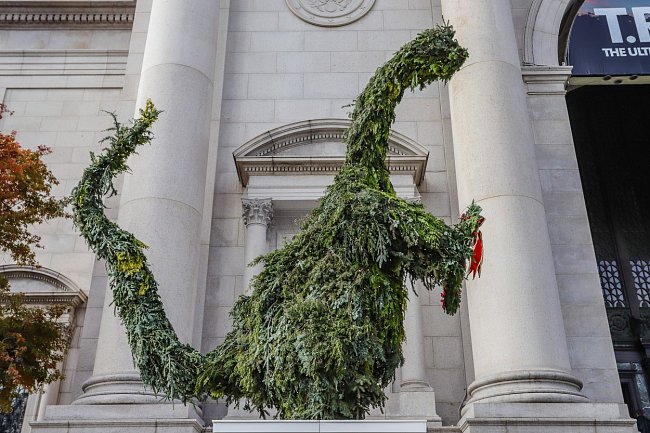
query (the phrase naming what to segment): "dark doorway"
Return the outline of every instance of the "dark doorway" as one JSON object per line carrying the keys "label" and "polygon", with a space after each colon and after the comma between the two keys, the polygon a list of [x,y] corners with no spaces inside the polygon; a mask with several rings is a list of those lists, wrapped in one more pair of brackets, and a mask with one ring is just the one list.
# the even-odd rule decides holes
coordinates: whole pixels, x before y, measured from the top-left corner
{"label": "dark doorway", "polygon": [[0,412],[0,432],[5,433],[21,433],[28,396],[28,392],[22,392],[18,397],[13,399],[11,406],[11,413],[4,413]]}
{"label": "dark doorway", "polygon": [[628,85],[624,86],[586,86],[570,91],[566,96],[582,183],[608,318],[624,394],[630,410],[650,407],[647,383],[650,370],[650,85]]}

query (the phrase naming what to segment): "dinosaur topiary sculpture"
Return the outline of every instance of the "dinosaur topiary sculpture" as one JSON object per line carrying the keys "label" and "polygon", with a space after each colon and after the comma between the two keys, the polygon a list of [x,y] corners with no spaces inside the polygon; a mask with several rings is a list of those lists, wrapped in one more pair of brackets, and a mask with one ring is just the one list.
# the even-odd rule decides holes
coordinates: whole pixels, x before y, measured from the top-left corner
{"label": "dinosaur topiary sculpture", "polygon": [[180,342],[167,318],[141,242],[104,216],[103,197],[116,193],[111,179],[127,170],[126,159],[141,145],[152,140],[150,128],[160,113],[149,100],[131,126],[122,126],[115,120],[114,135],[106,139],[110,145],[100,156],[92,155],[92,163],[73,192],[75,224],[92,249],[106,262],[117,313],[124,324],[135,362],[144,383],[172,399],[186,402],[211,396],[224,397],[231,403],[245,398],[251,407],[262,412],[273,407],[283,419],[362,419],[371,407],[382,407],[386,399],[384,391],[403,359],[401,346],[405,339],[403,322],[408,294],[404,284],[406,278],[420,279],[429,291],[437,285],[443,286],[442,304],[445,311],[453,315],[459,307],[461,287],[468,263],[473,274],[480,269],[480,207],[472,204],[456,226],[450,227],[425,211],[423,205],[408,203],[395,195],[385,163],[390,125],[395,119],[395,109],[407,88],[424,87],[435,80],[448,80],[462,65],[468,53],[455,42],[453,29],[447,25],[426,31],[400,49],[385,65],[379,68],[355,103],[351,126],[346,134],[347,154],[345,163],[319,205],[304,222],[301,230],[288,245],[263,257],[265,268],[252,282],[252,295],[239,298],[232,310],[233,328],[222,345],[206,355]]}

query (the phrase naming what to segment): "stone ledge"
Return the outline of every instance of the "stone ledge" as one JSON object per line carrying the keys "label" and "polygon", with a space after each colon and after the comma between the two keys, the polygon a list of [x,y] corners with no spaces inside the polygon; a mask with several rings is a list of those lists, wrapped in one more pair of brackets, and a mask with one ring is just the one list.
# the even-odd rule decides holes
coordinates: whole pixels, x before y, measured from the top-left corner
{"label": "stone ledge", "polygon": [[[455,426],[446,426],[444,427],[436,425],[432,426],[427,423],[427,433],[461,433],[460,428]],[[213,433],[212,427],[204,427],[203,433]]]}
{"label": "stone ledge", "polygon": [[264,420],[226,420],[222,421],[213,421],[213,432],[220,433],[427,433],[427,420],[375,420],[353,421],[326,420],[321,421],[315,420],[270,421]]}
{"label": "stone ledge", "polygon": [[506,433],[512,431],[520,433],[569,433],[573,432],[588,433],[636,433],[635,420],[628,417],[626,405],[611,403],[474,403],[469,406],[459,424],[462,433]]}
{"label": "stone ledge", "polygon": [[116,420],[125,421],[130,420],[153,419],[165,419],[169,420],[174,419],[178,420],[185,419],[193,420],[197,421],[201,419],[193,407],[180,404],[162,403],[156,404],[112,404],[90,405],[56,405],[48,407],[45,416],[45,421],[63,421]]}
{"label": "stone ledge", "polygon": [[32,433],[57,433],[70,431],[72,429],[86,433],[104,433],[110,429],[111,432],[123,432],[137,431],[141,433],[152,433],[158,431],[172,431],[175,433],[203,433],[204,429],[203,425],[194,420],[143,419],[135,420],[106,420],[62,421],[34,421],[29,423]]}

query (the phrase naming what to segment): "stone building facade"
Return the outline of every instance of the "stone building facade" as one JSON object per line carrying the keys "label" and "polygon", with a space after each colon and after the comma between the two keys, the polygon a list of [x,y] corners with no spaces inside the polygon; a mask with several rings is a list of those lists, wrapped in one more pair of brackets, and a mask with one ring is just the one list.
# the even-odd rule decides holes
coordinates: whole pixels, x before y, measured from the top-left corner
{"label": "stone building facade", "polygon": [[[0,1],[0,98],[15,114],[0,121],[1,131],[17,130],[20,143],[29,147],[44,143],[53,149],[46,162],[61,182],[56,194],[69,194],[112,121],[106,110],[126,121],[150,98],[164,112],[155,128],[156,140],[129,163],[134,173],[118,180],[120,194],[108,201],[108,215],[149,245],[149,257],[170,317],[181,339],[206,352],[218,345],[230,328],[228,311],[258,269],[245,266],[256,256],[281,245],[297,231],[297,220],[315,205],[343,158],[342,137],[352,102],[378,66],[420,31],[449,19],[471,57],[449,84],[435,83],[424,91],[408,94],[400,105],[391,137],[390,162],[395,188],[403,198],[421,201],[429,211],[451,224],[474,198],[484,209],[486,256],[482,278],[468,282],[461,312],[453,317],[442,314],[438,294],[414,289],[407,314],[406,362],[394,380],[385,412],[372,412],[370,418],[427,418],[430,432],[635,432],[622,394],[565,97],[572,68],[561,64],[567,17],[579,2],[571,0],[248,0]],[[40,271],[4,266],[16,288],[30,292],[77,294],[71,319],[77,328],[63,368],[66,379],[27,399],[23,432],[202,431],[214,419],[249,419],[252,415],[214,401],[193,408],[162,401],[139,383],[120,323],[113,314],[105,270],[66,219],[38,226],[45,248],[38,251]]]}

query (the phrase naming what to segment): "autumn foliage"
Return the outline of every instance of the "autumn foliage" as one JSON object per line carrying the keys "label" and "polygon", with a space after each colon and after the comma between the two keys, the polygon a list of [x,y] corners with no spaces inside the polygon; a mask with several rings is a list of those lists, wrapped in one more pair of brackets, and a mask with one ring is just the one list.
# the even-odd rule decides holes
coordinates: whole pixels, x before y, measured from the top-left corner
{"label": "autumn foliage", "polygon": [[[54,306],[43,308],[25,306],[23,295],[9,292],[8,280],[0,275],[0,411],[7,412],[11,410],[11,401],[22,391],[30,392],[45,384],[63,377],[56,367],[57,362],[62,361],[68,338],[67,329],[58,321],[65,311],[63,306]],[[37,150],[23,149],[16,140],[16,132],[5,134],[0,131],[0,253],[7,253],[13,262],[23,265],[36,265],[35,254],[30,247],[39,247],[40,237],[29,232],[30,226],[52,218],[64,216],[65,201],[51,197],[51,189],[59,183],[42,161],[42,157],[51,152],[46,146],[39,146]],[[4,105],[0,103],[0,118],[9,113]]]}
{"label": "autumn foliage", "polygon": [[58,305],[45,308],[29,307],[25,305],[21,294],[9,294],[5,281],[4,287],[0,290],[0,411],[7,412],[11,409],[11,401],[22,390],[33,391],[43,384],[62,379],[62,373],[56,369],[57,362],[62,361],[68,340],[68,330],[57,321],[65,312],[65,307]]}

